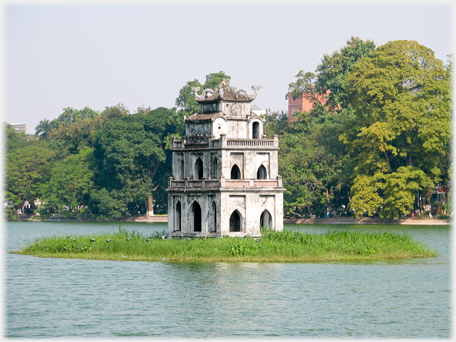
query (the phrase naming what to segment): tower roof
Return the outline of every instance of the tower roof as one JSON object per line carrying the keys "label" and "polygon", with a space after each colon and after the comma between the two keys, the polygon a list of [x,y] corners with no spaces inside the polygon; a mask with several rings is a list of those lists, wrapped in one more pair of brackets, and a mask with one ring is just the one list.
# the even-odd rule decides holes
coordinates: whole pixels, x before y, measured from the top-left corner
{"label": "tower roof", "polygon": [[218,118],[221,118],[225,120],[226,121],[225,115],[223,115],[223,113],[218,112],[216,113],[204,114],[196,113],[187,118],[185,118],[185,122],[204,121],[214,121]]}
{"label": "tower roof", "polygon": [[218,89],[205,89],[201,96],[197,92],[201,89],[198,87],[192,87],[196,101],[200,103],[205,102],[215,102],[223,100],[223,101],[238,102],[249,102],[253,101],[256,97],[261,86],[252,86],[253,91],[254,89],[254,94],[248,94],[247,90],[243,89],[244,88],[238,89],[234,87],[228,87],[225,79],[223,79]]}

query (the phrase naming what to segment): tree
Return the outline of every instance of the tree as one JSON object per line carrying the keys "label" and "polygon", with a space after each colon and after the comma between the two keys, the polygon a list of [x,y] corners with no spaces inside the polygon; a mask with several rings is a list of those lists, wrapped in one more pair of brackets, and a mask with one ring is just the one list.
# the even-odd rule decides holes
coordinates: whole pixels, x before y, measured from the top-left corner
{"label": "tree", "polygon": [[352,37],[346,42],[346,46],[342,47],[340,51],[336,51],[331,55],[326,54],[316,69],[317,75],[317,87],[321,93],[323,93],[330,89],[330,91],[327,104],[332,106],[333,108],[338,104],[342,106],[342,108],[347,108],[349,104],[347,97],[347,88],[346,77],[353,69],[357,62],[370,55],[376,48],[375,43],[369,40],[364,41],[357,37]]}
{"label": "tree", "polygon": [[289,122],[286,115],[276,115],[272,118],[268,118],[265,127],[265,132],[279,133],[281,149],[279,151],[279,172],[283,177],[285,190],[284,205],[286,213],[310,214],[324,215],[329,207],[335,209],[337,203],[342,204],[341,197],[345,197],[348,192],[346,173],[343,168],[348,164],[344,155],[343,145],[337,138],[341,128],[340,116],[326,112],[320,108],[318,113],[297,113],[295,117],[296,121]]}
{"label": "tree", "polygon": [[11,201],[17,206],[21,204],[25,201],[29,202],[32,210],[36,209],[35,200],[41,196],[43,184],[47,182],[49,178],[51,167],[51,152],[45,144],[34,144],[30,143],[23,148],[18,148],[8,151],[6,159],[6,198]]}
{"label": "tree", "polygon": [[44,187],[43,196],[43,200],[50,204],[61,206],[66,205],[75,208],[80,205],[87,204],[88,196],[92,189],[94,184],[93,180],[94,174],[89,166],[92,162],[92,156],[93,148],[85,147],[78,154],[69,156],[62,161],[55,164],[51,172],[51,176],[49,181]]}
{"label": "tree", "polygon": [[67,108],[65,113],[59,116],[59,124],[49,135],[49,139],[54,142],[50,145],[55,148],[63,158],[70,154],[76,154],[85,147],[93,147],[93,142],[95,134],[99,130],[110,120],[130,114],[121,103],[119,105],[111,107],[105,107],[105,110],[100,114],[87,107],[80,111]]}
{"label": "tree", "polygon": [[78,119],[92,119],[98,116],[100,113],[88,107],[84,107],[84,108],[80,110],[75,109],[68,107],[63,109],[64,111],[58,118],[54,119],[51,123],[52,128],[57,129],[61,124],[66,123],[74,123]]}
{"label": "tree", "polygon": [[29,145],[29,143],[26,136],[24,131],[20,131],[16,132],[12,126],[8,124],[4,124],[5,135],[6,139],[6,151],[8,152],[14,149],[19,149]]}
{"label": "tree", "polygon": [[265,121],[264,128],[264,132],[268,137],[272,137],[275,133],[280,137],[288,131],[290,123],[288,116],[286,112],[280,111],[282,112],[274,112],[268,115],[264,116]]}
{"label": "tree", "polygon": [[231,76],[226,75],[223,71],[221,71],[217,73],[213,73],[206,75],[206,80],[203,86],[204,89],[215,89],[219,87],[223,79],[225,79],[228,85],[230,84]]}
{"label": "tree", "polygon": [[383,207],[380,213],[380,217],[391,217],[397,219],[409,213],[414,207],[416,195],[418,191],[426,189],[434,185],[430,177],[429,177],[421,170],[412,166],[403,167],[403,166],[398,168],[397,172],[386,175],[386,181],[383,192],[384,196]]}
{"label": "tree", "polygon": [[187,82],[185,86],[179,91],[179,95],[176,99],[175,103],[179,110],[183,112],[188,116],[198,112],[199,110],[199,106],[197,102],[194,97],[194,94],[192,89],[197,87],[201,88],[202,86],[198,80],[194,79],[195,80]]}
{"label": "tree", "polygon": [[[450,84],[450,74],[441,61],[435,58],[432,50],[413,41],[392,41],[378,48],[370,55],[360,60],[346,78],[347,99],[354,110],[354,117],[345,123],[345,132],[339,137],[347,146],[356,164],[353,174],[354,178],[361,176],[371,177],[382,173],[385,177],[383,212],[384,217],[396,217],[410,209],[410,198],[398,192],[394,198],[394,190],[388,186],[401,186],[411,193],[425,184],[429,187],[442,180],[441,176],[446,174],[443,161],[449,156],[451,99]],[[403,179],[415,177],[419,172],[421,181],[417,187]],[[360,193],[355,181],[352,191],[354,198]]]}
{"label": "tree", "polygon": [[119,103],[118,105],[114,106],[106,106],[104,110],[101,114],[102,117],[106,118],[106,122],[112,119],[119,118],[123,116],[128,115],[130,114],[123,104]]}
{"label": "tree", "polygon": [[[96,188],[90,194],[91,199],[89,204],[94,214],[115,217],[119,217],[128,207],[133,208],[137,205],[142,205],[146,201],[151,205],[154,192],[168,180],[170,165],[164,165],[171,162],[171,155],[166,150],[166,143],[173,134],[183,132],[176,132],[176,127],[183,127],[180,116],[173,109],[159,108],[126,116],[110,121],[96,134],[94,156],[97,162]],[[110,198],[115,205],[108,205]],[[149,206],[148,211],[153,211]]]}
{"label": "tree", "polygon": [[179,95],[176,99],[175,103],[177,107],[182,113],[182,115],[189,116],[199,111],[199,106],[194,96],[193,88],[199,87],[201,94],[204,89],[213,89],[218,88],[224,78],[229,86],[231,77],[227,75],[222,71],[221,71],[217,73],[212,73],[206,76],[206,80],[203,86],[196,78],[192,81],[187,82],[185,86],[179,91]]}
{"label": "tree", "polygon": [[[343,110],[348,107],[346,78],[358,61],[365,57],[370,55],[375,49],[375,44],[369,40],[363,41],[356,37],[352,37],[347,41],[347,45],[341,48],[340,51],[335,51],[332,55],[326,54],[316,69],[316,73],[300,71],[296,76],[297,81],[289,84],[289,89],[286,98],[291,94],[295,97],[303,96],[308,99],[317,103],[321,103],[321,96],[327,97],[326,107],[334,110],[340,107]],[[330,91],[329,95],[325,95],[328,90]]]}
{"label": "tree", "polygon": [[289,84],[289,88],[285,98],[288,99],[290,95],[294,98],[295,97],[303,97],[315,103],[321,103],[319,99],[320,97],[320,91],[316,88],[315,83],[317,79],[317,75],[311,72],[304,72],[302,69],[295,77],[299,79],[297,81]]}
{"label": "tree", "polygon": [[373,176],[359,175],[355,178],[353,186],[351,188],[353,195],[349,204],[349,207],[358,219],[366,212],[368,216],[372,216],[378,213],[383,204],[383,200],[378,190],[383,188],[384,173],[380,173]]}
{"label": "tree", "polygon": [[50,132],[51,130],[51,124],[49,120],[45,119],[43,120],[41,120],[40,123],[36,126],[35,131],[36,129],[35,135],[36,135],[40,136],[40,140],[41,139],[47,140]]}
{"label": "tree", "polygon": [[347,134],[343,136],[352,145],[359,144],[362,137],[362,130],[374,131],[376,126],[382,125],[382,131],[387,133],[388,137],[369,148],[369,153],[378,154],[377,145],[384,144],[381,148],[383,159],[389,162],[392,172],[401,166],[416,166],[432,176],[434,182],[440,180],[441,171],[438,164],[439,157],[446,155],[450,134],[450,113],[451,105],[449,75],[442,62],[434,57],[433,51],[413,41],[394,41],[379,47],[373,55],[360,61],[348,78],[350,102],[356,112],[355,118],[347,123]]}

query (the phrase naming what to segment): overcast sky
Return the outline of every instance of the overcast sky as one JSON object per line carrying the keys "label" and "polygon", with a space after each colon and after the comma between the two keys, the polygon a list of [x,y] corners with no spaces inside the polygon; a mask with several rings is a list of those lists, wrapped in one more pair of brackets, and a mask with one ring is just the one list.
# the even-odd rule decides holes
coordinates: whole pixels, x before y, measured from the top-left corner
{"label": "overcast sky", "polygon": [[257,4],[212,6],[207,4],[171,5],[141,3],[137,4],[60,5],[56,3],[6,3],[3,8],[5,21],[4,43],[4,121],[11,123],[27,123],[27,133],[33,133],[40,120],[57,118],[66,107],[81,109],[86,106],[102,111],[105,107],[122,103],[133,113],[138,106],[152,107],[173,107],[179,91],[187,82],[197,78],[203,84],[207,74],[222,71],[231,76],[231,85],[251,91],[251,85],[263,85],[254,104],[263,109],[278,111],[288,109],[285,97],[288,87],[300,70],[315,71],[324,54],[340,49],[351,36],[374,41],[378,46],[394,40],[413,40],[432,49],[437,57],[446,63],[448,54],[453,52],[451,31],[452,7],[446,2],[389,2],[385,5],[365,5],[350,2],[339,5],[324,1],[300,4],[285,1],[263,6]]}

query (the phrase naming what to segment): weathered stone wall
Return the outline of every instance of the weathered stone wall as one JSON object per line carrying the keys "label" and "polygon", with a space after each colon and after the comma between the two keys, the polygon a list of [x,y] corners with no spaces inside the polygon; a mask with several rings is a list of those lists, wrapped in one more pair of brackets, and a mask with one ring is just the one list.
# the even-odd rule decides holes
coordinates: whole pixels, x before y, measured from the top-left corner
{"label": "weathered stone wall", "polygon": [[210,231],[215,231],[219,233],[221,231],[219,219],[213,219],[216,217],[220,217],[220,192],[203,192],[205,193],[190,192],[190,193],[182,191],[183,192],[173,192],[168,198],[168,208],[171,208],[168,212],[168,228],[172,227],[171,233],[178,228],[178,223],[177,221],[179,216],[177,208],[178,201],[181,206],[180,216],[181,218],[181,233],[194,233],[194,212],[193,207],[197,202],[201,209],[201,233],[205,234]]}
{"label": "weathered stone wall", "polygon": [[220,134],[227,134],[228,130],[228,123],[225,119],[221,118],[217,118],[212,124],[212,134],[216,140],[220,138]]}
{"label": "weathered stone wall", "polygon": [[[245,235],[260,236],[260,218],[263,211],[267,210],[272,218],[271,228],[272,227],[278,230],[283,230],[283,196],[282,192],[274,190],[252,191],[244,188],[244,191],[234,192],[230,191],[221,193],[221,201],[226,204],[221,207],[221,231],[222,235],[237,235],[241,236]],[[241,232],[237,233],[230,232],[230,217],[236,209],[240,213],[241,217]]]}
{"label": "weathered stone wall", "polygon": [[247,138],[248,130],[248,124],[246,121],[240,120],[230,120],[229,118],[228,123],[228,128],[227,137],[232,138],[239,138],[243,139]]}
{"label": "weathered stone wall", "polygon": [[186,133],[187,137],[189,137],[196,134],[201,134],[209,136],[212,134],[212,126],[211,122],[206,122],[202,123],[187,123],[186,126]]}
{"label": "weathered stone wall", "polygon": [[242,103],[231,102],[221,101],[221,111],[225,114],[232,117],[245,118],[246,116],[250,114],[251,106],[251,104],[246,102]]}
{"label": "weathered stone wall", "polygon": [[235,163],[241,170],[241,179],[256,179],[259,166],[263,164],[267,171],[267,179],[276,179],[278,174],[278,151],[276,150],[267,151],[261,150],[246,150],[242,151],[234,150],[223,150],[221,158],[222,160],[222,167],[221,172],[226,179],[231,179],[231,169]]}

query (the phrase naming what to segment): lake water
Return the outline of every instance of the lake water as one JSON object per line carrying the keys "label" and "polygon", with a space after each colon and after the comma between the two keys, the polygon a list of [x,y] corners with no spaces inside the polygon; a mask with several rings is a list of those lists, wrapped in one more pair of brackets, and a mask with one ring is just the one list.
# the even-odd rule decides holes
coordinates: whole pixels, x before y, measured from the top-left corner
{"label": "lake water", "polygon": [[[286,263],[196,263],[109,261],[56,259],[8,254],[4,255],[5,336],[26,338],[81,337],[232,338],[298,337],[303,338],[451,338],[451,319],[450,226],[393,226],[285,225],[286,229],[323,233],[329,230],[388,231],[407,234],[425,243],[440,254],[437,258],[363,262]],[[51,235],[67,235],[117,231],[119,225],[129,231],[135,230],[148,235],[166,230],[166,223],[83,223],[13,222],[4,224],[4,250],[13,251],[38,238]]]}

